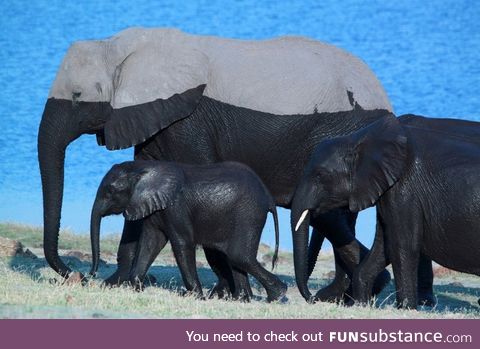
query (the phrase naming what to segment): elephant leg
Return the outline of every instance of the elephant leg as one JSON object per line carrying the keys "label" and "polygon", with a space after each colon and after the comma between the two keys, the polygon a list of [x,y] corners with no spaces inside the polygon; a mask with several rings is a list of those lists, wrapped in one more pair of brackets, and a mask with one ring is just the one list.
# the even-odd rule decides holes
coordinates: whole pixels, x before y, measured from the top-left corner
{"label": "elephant leg", "polygon": [[220,299],[227,298],[233,294],[235,287],[232,268],[230,267],[226,258],[220,251],[210,248],[204,246],[204,252],[207,260],[212,270],[216,275],[218,279],[216,284],[209,293],[208,298],[210,299],[216,297]]}
{"label": "elephant leg", "polygon": [[[313,222],[314,227],[320,231],[324,231],[325,235],[331,242],[334,248],[335,264],[335,278],[331,284],[317,292],[316,298],[322,301],[337,301],[342,300],[347,301],[351,299],[352,291],[350,282],[355,269],[367,254],[369,250],[355,238],[355,224],[358,213],[353,213],[346,209],[338,209],[314,217]],[[380,293],[383,289],[391,280],[390,274],[385,268],[376,278],[372,290],[374,295]]]}
{"label": "elephant leg", "polygon": [[[367,255],[369,251],[366,247],[357,240],[355,240],[345,246],[336,247],[335,251],[338,253],[337,266],[340,265],[346,272],[349,279],[351,279],[354,271],[360,263]],[[372,295],[377,295],[390,283],[391,279],[390,273],[384,268],[376,277],[372,287]],[[345,301],[348,301],[352,299],[352,291],[351,286],[345,291]]]}
{"label": "elephant leg", "polygon": [[[310,271],[310,265],[312,270],[319,252],[327,231],[331,233],[329,235],[341,234],[346,241],[350,241],[354,240],[354,230],[352,231],[345,217],[340,214],[340,209],[322,214],[313,216],[310,223],[314,227],[311,240],[309,246],[308,263]],[[316,293],[315,298],[321,301],[328,302],[334,302],[342,300],[350,284],[350,281],[340,262],[337,250],[334,247],[335,267],[335,276],[333,281],[327,286],[321,289]]]}
{"label": "elephant leg", "polygon": [[203,294],[201,284],[198,275],[196,267],[195,254],[195,246],[192,244],[182,240],[178,237],[170,236],[172,249],[174,253],[177,264],[180,270],[183,281],[187,291],[192,293],[197,297],[195,298],[203,299]]}
{"label": "elephant leg", "polygon": [[390,210],[386,210],[384,221],[386,222],[383,228],[387,239],[385,247],[392,265],[396,290],[397,307],[401,308],[416,309],[418,302],[417,298],[418,286],[418,270],[421,251],[421,244],[423,233],[423,215],[411,207],[406,205],[395,206],[395,214],[391,213]]}
{"label": "elephant leg", "polygon": [[152,217],[148,217],[144,221],[142,234],[139,241],[133,266],[130,272],[129,279],[130,283],[138,290],[142,290],[145,277],[149,268],[155,259],[168,242],[168,238],[158,227],[153,221]]}
{"label": "elephant leg", "polygon": [[419,254],[412,251],[403,251],[403,253],[393,253],[391,257],[392,266],[397,293],[397,307],[411,309],[416,309],[417,305],[417,279]]}
{"label": "elephant leg", "polygon": [[256,255],[250,254],[246,255],[243,253],[236,252],[228,255],[233,266],[253,276],[260,282],[267,292],[267,301],[272,302],[280,299],[286,294],[287,286],[279,278],[262,267],[256,259]]}
{"label": "elephant leg", "polygon": [[248,274],[240,270],[231,267],[229,262],[225,255],[220,251],[204,247],[204,251],[208,262],[214,272],[218,278],[218,282],[210,292],[208,298],[212,298],[216,296],[221,299],[231,296],[234,299],[248,302],[253,295],[248,278]]}
{"label": "elephant leg", "polygon": [[420,254],[419,264],[418,269],[418,305],[428,306],[432,307],[436,305],[436,299],[434,295],[433,288],[433,279],[432,260],[423,254]]}
{"label": "elephant leg", "polygon": [[354,301],[364,304],[370,301],[375,280],[377,276],[389,263],[385,248],[384,234],[380,223],[377,221],[375,238],[373,246],[371,250],[356,269],[355,269],[352,280],[352,288]]}
{"label": "elephant leg", "polygon": [[248,303],[253,296],[253,294],[247,273],[237,268],[232,268],[234,280],[235,289],[232,295],[233,299],[243,301]]}
{"label": "elephant leg", "polygon": [[125,220],[123,231],[117,255],[117,269],[114,274],[113,274],[104,281],[105,286],[117,286],[129,280],[130,272],[133,265],[136,254],[137,246],[142,232],[143,220],[133,221],[129,221]]}

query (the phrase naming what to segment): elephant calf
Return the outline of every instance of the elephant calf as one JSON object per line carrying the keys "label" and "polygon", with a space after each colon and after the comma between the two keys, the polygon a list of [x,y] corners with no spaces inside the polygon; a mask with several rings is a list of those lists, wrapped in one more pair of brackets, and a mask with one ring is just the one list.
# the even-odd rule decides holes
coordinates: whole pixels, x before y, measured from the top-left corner
{"label": "elephant calf", "polygon": [[[458,271],[480,275],[480,229],[480,123],[449,119],[432,119],[407,114],[397,119],[392,116],[386,117],[351,135],[332,139],[319,144],[313,154],[296,191],[292,206],[292,230],[294,234],[294,252],[302,257],[307,246],[303,236],[308,232],[305,226],[311,211],[326,211],[339,207],[346,207],[355,212],[376,204],[377,212],[376,236],[371,252],[353,273],[353,298],[361,303],[370,300],[372,287],[375,277],[387,264],[392,263],[397,293],[397,303],[400,307],[417,308],[417,269],[420,255],[423,254],[442,265]],[[310,297],[305,281],[306,269],[305,262],[295,266],[297,282],[305,297]]]}
{"label": "elephant calf", "polygon": [[191,165],[161,161],[129,161],[112,167],[100,184],[92,211],[91,228],[93,259],[92,274],[98,269],[100,223],[103,216],[123,213],[126,219],[132,221],[143,220],[143,233],[141,239],[148,239],[148,243],[142,243],[130,276],[130,282],[143,281],[148,268],[164,245],[158,248],[159,233],[163,232],[169,239],[186,288],[198,297],[203,297],[201,285],[196,271],[195,252],[196,245],[201,245],[223,257],[226,268],[214,269],[218,276],[229,280],[231,276],[219,274],[232,272],[234,268],[254,276],[266,289],[269,301],[279,300],[285,294],[287,286],[274,275],[263,268],[256,259],[259,242],[268,212],[272,212],[275,222],[276,246],[273,261],[274,265],[278,254],[278,220],[274,201],[266,188],[256,174],[245,165],[229,162],[206,165]]}

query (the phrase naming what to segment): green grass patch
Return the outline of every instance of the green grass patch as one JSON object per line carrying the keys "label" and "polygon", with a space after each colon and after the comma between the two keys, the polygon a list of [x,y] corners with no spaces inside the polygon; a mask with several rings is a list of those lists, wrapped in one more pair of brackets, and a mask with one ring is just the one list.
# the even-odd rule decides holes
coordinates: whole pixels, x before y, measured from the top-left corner
{"label": "green grass patch", "polygon": [[[116,268],[115,255],[119,239],[118,235],[107,237],[101,240],[102,258],[107,262],[100,265],[99,278],[90,280],[87,286],[73,285],[63,285],[59,277],[47,264],[42,254],[42,229],[28,226],[4,223],[0,227],[0,236],[21,241],[23,245],[37,254],[38,258],[20,257],[0,257],[0,318],[224,318],[228,319],[267,318],[305,318],[309,319],[360,318],[480,318],[480,313],[477,301],[480,296],[478,277],[459,273],[447,273],[435,279],[435,292],[440,303],[433,309],[422,309],[418,311],[397,310],[394,305],[395,292],[392,282],[377,299],[377,307],[345,307],[341,305],[321,303],[310,305],[303,300],[295,285],[292,254],[282,250],[280,262],[274,272],[289,286],[286,301],[271,304],[266,303],[266,292],[255,280],[251,279],[255,298],[249,303],[219,300],[200,301],[190,297],[182,297],[177,292],[183,285],[170,248],[166,248],[156,260],[148,273],[156,279],[155,285],[146,288],[144,292],[136,292],[126,287],[107,289],[101,287],[101,280],[114,272]],[[78,235],[63,230],[60,235],[60,246],[63,260],[75,270],[85,273],[90,269],[90,260],[64,255],[71,249],[90,254],[90,240],[88,235]],[[314,291],[329,284],[334,268],[333,254],[325,253],[320,256],[309,287]],[[214,285],[216,279],[199,249],[197,253],[197,268],[205,293]],[[257,259],[261,261],[267,256],[265,266],[269,270],[272,250],[263,245]]]}

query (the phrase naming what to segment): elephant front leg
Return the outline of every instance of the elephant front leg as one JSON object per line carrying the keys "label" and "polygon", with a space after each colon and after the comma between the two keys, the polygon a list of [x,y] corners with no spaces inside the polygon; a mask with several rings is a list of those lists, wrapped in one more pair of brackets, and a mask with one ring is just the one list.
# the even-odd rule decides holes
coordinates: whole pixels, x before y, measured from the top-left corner
{"label": "elephant front leg", "polygon": [[392,257],[392,265],[394,276],[397,293],[397,307],[399,308],[416,309],[417,305],[417,281],[418,263],[419,255],[411,252],[402,254],[403,255],[398,254]]}
{"label": "elephant front leg", "polygon": [[[411,309],[416,309],[417,305],[417,284],[418,266],[420,257],[419,224],[408,222],[400,223],[398,217],[396,217],[398,221],[392,222],[391,227],[385,229],[385,234],[388,238],[387,252],[391,260],[397,294],[397,307]],[[404,217],[408,217],[400,211],[398,215]]]}
{"label": "elephant front leg", "polygon": [[388,261],[385,250],[384,240],[384,236],[381,224],[377,221],[375,238],[373,246],[370,252],[355,270],[353,275],[352,282],[353,299],[358,303],[365,304],[371,300],[373,285],[378,274],[388,265]]}
{"label": "elephant front leg", "polygon": [[[346,220],[347,216],[340,210],[335,210],[322,214],[315,214],[311,219],[311,224],[313,227],[312,235],[310,240],[308,254],[308,276],[310,277],[316,263],[317,258],[326,235],[330,235],[339,234],[344,237],[348,238],[348,242],[354,239],[354,234]],[[324,302],[334,302],[342,300],[350,284],[350,279],[339,262],[338,253],[334,247],[335,265],[335,276],[333,281],[327,286],[319,290],[315,295],[315,299]]]}
{"label": "elephant front leg", "polygon": [[119,285],[129,280],[130,272],[131,271],[136,254],[137,245],[142,232],[143,221],[129,221],[125,220],[123,231],[117,255],[117,269],[114,274],[113,274],[104,281],[105,285],[110,287]]}
{"label": "elephant front leg", "polygon": [[[355,269],[367,254],[369,250],[355,238],[355,226],[357,214],[342,208],[319,215],[314,217],[313,224],[319,232],[323,231],[332,244],[334,249],[336,270],[334,281],[327,287],[317,292],[316,298],[322,301],[337,301],[342,300],[346,302],[352,300],[351,278]],[[380,293],[386,285],[390,282],[391,278],[389,272],[384,269],[378,274],[372,287],[372,291],[374,295]]]}
{"label": "elephant front leg", "polygon": [[144,220],[143,230],[137,247],[135,260],[129,276],[130,283],[133,285],[136,290],[142,290],[144,281],[148,270],[158,255],[168,242],[168,238],[157,226],[153,221],[152,215]]}
{"label": "elephant front leg", "polygon": [[203,299],[203,294],[201,284],[199,280],[196,267],[195,254],[195,247],[193,243],[188,243],[184,241],[177,237],[172,237],[171,242],[172,249],[178,266],[180,270],[183,281],[187,291],[192,293],[199,299]]}
{"label": "elephant front leg", "polygon": [[418,269],[418,305],[424,306],[428,306],[432,307],[436,305],[436,299],[434,295],[433,288],[433,279],[432,260],[421,253],[420,257]]}
{"label": "elephant front leg", "polygon": [[330,284],[323,288],[318,291],[315,296],[315,299],[324,302],[335,302],[342,301],[347,293],[350,285],[350,279],[339,261],[338,252],[334,249],[335,267],[335,273],[334,280]]}

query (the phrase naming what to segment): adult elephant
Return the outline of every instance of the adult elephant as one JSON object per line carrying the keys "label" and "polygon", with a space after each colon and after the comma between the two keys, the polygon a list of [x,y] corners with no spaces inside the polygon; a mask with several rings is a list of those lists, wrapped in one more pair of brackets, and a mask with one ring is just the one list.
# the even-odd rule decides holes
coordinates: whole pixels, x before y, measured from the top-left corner
{"label": "adult elephant", "polygon": [[[289,208],[296,184],[315,145],[325,138],[349,134],[376,120],[392,109],[384,90],[372,71],[359,59],[340,49],[317,41],[298,37],[284,37],[261,41],[247,41],[190,35],[174,29],[153,29],[131,28],[105,40],[84,41],[75,43],[69,48],[50,91],[39,130],[38,147],[44,205],[44,247],[46,260],[55,271],[67,278],[71,271],[58,257],[58,239],[64,180],[64,159],[66,147],[82,134],[96,134],[98,143],[112,150],[135,146],[135,159],[160,159],[192,163],[210,163],[229,160],[242,162],[250,166],[263,180],[274,197],[277,205]],[[340,294],[345,290],[345,274],[342,268],[353,268],[351,261],[358,262],[368,249],[355,239],[351,212],[336,211],[311,218],[311,224],[332,242],[338,260],[336,279],[322,296],[326,298]],[[126,223],[118,252],[118,270],[106,281],[113,284],[128,279],[141,233],[141,223]],[[384,273],[382,283],[390,276]]]}

